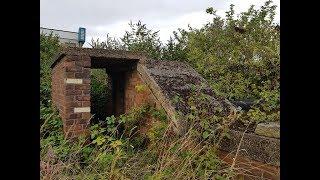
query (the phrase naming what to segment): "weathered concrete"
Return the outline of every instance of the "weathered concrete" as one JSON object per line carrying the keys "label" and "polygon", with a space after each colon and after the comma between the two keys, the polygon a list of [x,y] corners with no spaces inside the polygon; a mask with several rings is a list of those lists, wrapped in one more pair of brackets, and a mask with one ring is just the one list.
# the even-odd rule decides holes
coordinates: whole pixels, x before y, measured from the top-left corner
{"label": "weathered concrete", "polygon": [[[213,114],[214,110],[218,107],[223,109],[222,110],[227,114],[231,113],[229,112],[236,109],[228,100],[217,96],[214,92],[209,86],[206,80],[192,68],[192,67],[185,63],[176,61],[167,61],[151,60],[147,60],[146,65],[148,72],[158,85],[161,89],[164,94],[165,94],[166,98],[170,100],[176,111],[183,112],[181,113],[185,115],[189,113],[190,109],[187,103],[188,99],[191,95],[193,90],[193,86],[201,87],[201,92],[207,96],[207,98],[201,101],[201,103],[207,105],[207,109],[209,114]],[[182,99],[178,102],[174,102],[175,97],[179,97]],[[200,101],[196,103],[200,105]]]}
{"label": "weathered concrete", "polygon": [[144,53],[132,52],[130,51],[116,50],[99,49],[95,48],[86,48],[68,47],[64,47],[56,54],[54,58],[55,62],[51,65],[52,69],[65,55],[74,56],[88,56],[91,58],[96,59],[107,60],[105,59],[120,61],[126,60],[127,62],[135,60],[139,60],[139,63],[143,64],[144,63],[146,59],[146,55]]}
{"label": "weathered concrete", "polygon": [[240,149],[239,155],[243,156],[248,157],[253,160],[276,166],[280,166],[280,139],[265,137],[261,136],[251,133],[245,133],[237,131],[231,130],[230,131],[230,139],[226,138],[221,142],[221,150],[229,152],[236,152],[242,136],[243,134],[243,140],[241,144]]}
{"label": "weathered concrete", "polygon": [[280,123],[278,122],[268,122],[264,123],[259,123],[256,128],[255,130],[255,134],[263,136],[276,138],[280,138]]}

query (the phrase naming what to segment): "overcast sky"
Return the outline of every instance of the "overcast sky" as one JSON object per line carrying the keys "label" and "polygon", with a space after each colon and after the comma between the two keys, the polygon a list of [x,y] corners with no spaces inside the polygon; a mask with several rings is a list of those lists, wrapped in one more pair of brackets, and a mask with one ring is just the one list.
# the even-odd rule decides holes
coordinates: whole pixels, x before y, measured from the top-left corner
{"label": "overcast sky", "polygon": [[[211,20],[211,16],[205,12],[206,8],[211,7],[217,10],[217,14],[221,16],[225,16],[225,11],[229,9],[229,4],[234,4],[236,13],[242,12],[247,10],[251,4],[259,7],[264,4],[265,0],[113,0],[40,0],[40,26],[42,27],[72,31],[78,31],[78,27],[85,27],[87,31],[85,47],[89,47],[88,42],[91,42],[91,38],[104,40],[108,32],[113,37],[122,37],[125,31],[129,29],[128,23],[132,20],[134,22],[140,20],[150,28],[154,30],[160,30],[159,34],[162,41],[168,40],[173,31],[179,28],[186,28],[189,23],[193,27],[199,27]],[[278,6],[276,12],[275,22],[280,23],[280,0],[273,0],[274,4]]]}

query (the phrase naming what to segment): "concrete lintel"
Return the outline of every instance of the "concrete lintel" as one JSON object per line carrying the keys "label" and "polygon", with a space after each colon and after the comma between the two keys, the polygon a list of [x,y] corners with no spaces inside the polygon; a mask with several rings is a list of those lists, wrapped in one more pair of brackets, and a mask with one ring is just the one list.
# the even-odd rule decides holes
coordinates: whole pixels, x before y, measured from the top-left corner
{"label": "concrete lintel", "polygon": [[68,84],[83,84],[83,79],[77,79],[71,78],[67,78],[65,82]]}
{"label": "concrete lintel", "polygon": [[75,108],[74,109],[74,113],[79,113],[86,112],[90,112],[90,107],[77,107]]}

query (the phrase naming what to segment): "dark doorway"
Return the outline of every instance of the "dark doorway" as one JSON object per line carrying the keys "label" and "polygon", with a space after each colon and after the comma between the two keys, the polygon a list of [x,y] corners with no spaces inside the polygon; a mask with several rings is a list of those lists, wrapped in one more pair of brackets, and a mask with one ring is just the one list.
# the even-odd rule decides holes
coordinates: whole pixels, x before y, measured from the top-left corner
{"label": "dark doorway", "polygon": [[109,72],[107,68],[107,72],[111,78],[112,90],[112,108],[109,109],[112,109],[112,115],[118,116],[124,113],[124,104],[125,98],[124,100],[125,94],[125,90],[126,76],[128,72]]}
{"label": "dark doorway", "polygon": [[91,60],[92,71],[91,80],[91,111],[94,116],[92,122],[104,121],[106,117],[114,115],[118,116],[124,113],[125,101],[125,89],[127,78],[136,67],[138,60],[116,59],[109,59],[95,58]]}
{"label": "dark doorway", "polygon": [[112,105],[112,87],[111,80],[110,76],[106,73],[105,69],[92,69],[91,72],[91,113],[94,115],[92,121],[95,122],[101,121],[105,120],[107,116],[111,116],[112,115],[112,111],[106,111],[110,108],[108,106]]}

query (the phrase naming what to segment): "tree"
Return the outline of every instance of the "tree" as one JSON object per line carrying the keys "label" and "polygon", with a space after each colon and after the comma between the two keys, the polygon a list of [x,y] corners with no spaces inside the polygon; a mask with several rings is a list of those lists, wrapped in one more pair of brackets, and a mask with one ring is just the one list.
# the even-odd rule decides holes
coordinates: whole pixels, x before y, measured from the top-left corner
{"label": "tree", "polygon": [[270,121],[279,120],[280,104],[280,32],[275,28],[274,19],[276,6],[272,5],[272,1],[268,1],[259,9],[255,9],[252,5],[247,12],[242,12],[238,18],[234,18],[234,6],[230,5],[230,10],[226,12],[226,18],[224,19],[214,14],[213,8],[208,8],[207,12],[213,15],[213,20],[201,29],[194,29],[188,33],[187,58],[189,63],[201,74],[207,79],[217,93],[231,100],[245,100],[254,101],[255,105],[247,114],[247,118],[262,121]]}
{"label": "tree", "polygon": [[100,43],[102,48],[119,49],[134,51],[142,51],[147,53],[149,57],[154,59],[187,61],[194,68],[211,84],[212,88],[216,93],[233,101],[238,101],[253,102],[254,104],[248,112],[244,114],[244,119],[250,119],[256,121],[274,121],[279,120],[280,116],[280,26],[274,23],[274,19],[276,7],[271,0],[267,0],[261,8],[257,9],[253,6],[235,18],[234,5],[230,5],[230,9],[226,13],[225,19],[216,15],[216,12],[211,6],[205,11],[213,16],[212,21],[208,22],[205,26],[199,29],[191,28],[174,31],[168,42],[164,44],[160,41],[158,31],[154,31],[149,29],[139,21],[135,24],[129,23],[131,29],[119,40],[109,38],[104,44]]}
{"label": "tree", "polygon": [[51,69],[50,67],[53,62],[53,57],[55,54],[59,49],[59,42],[58,37],[51,34],[47,36],[43,34],[40,34],[40,98],[40,103],[46,106],[50,105],[48,104],[51,94]]}
{"label": "tree", "polygon": [[125,48],[130,51],[139,51],[146,52],[149,56],[151,58],[156,59],[160,59],[161,57],[162,48],[162,44],[159,37],[159,31],[154,31],[146,27],[146,24],[142,24],[142,23],[143,22],[139,21],[135,24],[134,25],[131,21],[129,24],[131,29],[130,31],[126,31],[125,34],[121,40],[123,43]]}

